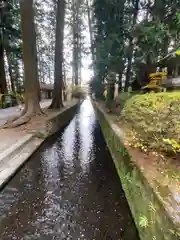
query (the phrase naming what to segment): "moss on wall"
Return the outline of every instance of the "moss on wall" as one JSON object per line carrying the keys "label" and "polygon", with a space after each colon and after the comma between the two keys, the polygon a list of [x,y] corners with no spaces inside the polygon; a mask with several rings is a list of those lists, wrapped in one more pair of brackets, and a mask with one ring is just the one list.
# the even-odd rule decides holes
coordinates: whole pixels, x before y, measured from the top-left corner
{"label": "moss on wall", "polygon": [[113,158],[123,188],[133,216],[136,225],[139,232],[140,238],[143,240],[176,240],[180,239],[180,232],[178,228],[173,223],[166,212],[161,202],[157,196],[155,192],[148,183],[143,174],[137,166],[131,161],[131,157],[125,148],[118,135],[113,129],[111,123],[108,119],[107,115],[100,109],[94,104],[99,120],[103,134],[105,138]]}

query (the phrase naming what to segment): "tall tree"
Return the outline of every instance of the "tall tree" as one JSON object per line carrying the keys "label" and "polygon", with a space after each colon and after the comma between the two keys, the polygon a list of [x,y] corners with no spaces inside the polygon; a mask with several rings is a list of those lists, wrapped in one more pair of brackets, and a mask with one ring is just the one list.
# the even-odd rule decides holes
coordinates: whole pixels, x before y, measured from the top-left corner
{"label": "tall tree", "polygon": [[4,65],[5,67],[4,62],[4,50],[2,42],[2,38],[1,36],[0,43],[0,93],[6,93],[7,91],[7,86],[6,81],[5,70]]}
{"label": "tall tree", "polygon": [[110,72],[116,72],[119,76],[119,85],[123,87],[127,90],[129,85],[131,85],[134,80],[137,83],[132,85],[140,87],[148,82],[149,73],[156,71],[157,61],[168,53],[170,49],[179,47],[180,33],[180,15],[178,10],[180,6],[180,1],[175,0],[171,1],[167,0],[157,0],[153,1],[149,0],[121,0],[123,1],[115,0],[111,1],[103,0],[94,0],[93,36],[95,60],[95,75],[96,77],[94,81],[98,82],[97,86],[103,83]]}
{"label": "tall tree", "polygon": [[79,20],[79,16],[80,0],[73,0],[73,33],[73,83],[76,85],[78,85],[79,75],[79,60],[78,56],[79,52]]}
{"label": "tall tree", "polygon": [[132,17],[133,15],[132,20],[132,28],[130,30],[131,32],[129,34],[129,43],[127,55],[127,67],[126,74],[125,91],[129,90],[128,89],[128,87],[131,79],[132,63],[134,47],[133,39],[134,41],[133,35],[131,34],[134,30],[135,24],[136,26],[137,19],[139,8],[139,4],[140,0],[133,0],[133,6]]}
{"label": "tall tree", "polygon": [[92,58],[93,66],[94,68],[95,56],[93,42],[93,36],[92,23],[92,19],[90,5],[90,1],[88,0],[86,0],[86,6],[87,10],[88,22],[89,31],[90,39],[90,45]]}
{"label": "tall tree", "polygon": [[62,107],[63,107],[62,93],[63,89],[63,49],[64,31],[64,27],[65,7],[65,0],[59,0],[57,1],[56,20],[56,34],[55,53],[55,67],[54,78],[54,82],[53,99],[50,108],[58,109]]}
{"label": "tall tree", "polygon": [[22,32],[23,48],[23,59],[24,63],[25,81],[25,108],[23,114],[24,116],[24,114],[31,117],[31,116],[38,115],[42,113],[39,102],[39,92],[40,90],[38,78],[37,63],[36,37],[34,19],[34,17],[33,0],[22,0],[20,1],[21,23]]}
{"label": "tall tree", "polygon": [[4,0],[0,5],[0,93],[6,93],[7,91],[7,87],[5,71],[4,56],[4,23],[3,25],[4,18],[3,20],[4,13],[3,15],[4,9]]}
{"label": "tall tree", "polygon": [[55,37],[56,19],[55,15],[56,9],[56,4],[54,0],[48,0],[50,1],[44,0],[36,0],[35,5],[35,18],[37,45],[38,67],[40,83],[52,83],[54,79],[54,63],[55,43]]}
{"label": "tall tree", "polygon": [[19,3],[16,1],[10,0],[6,0],[8,1],[4,1],[4,4],[1,10],[1,26],[2,44],[7,61],[5,61],[6,68],[4,68],[9,70],[5,72],[7,77],[8,74],[10,78],[10,84],[8,84],[8,90],[10,90],[14,92],[17,90],[16,85],[16,84],[20,79],[15,77],[17,77],[15,73],[17,68],[16,68],[19,59],[22,59],[21,55],[20,46],[21,42],[20,27],[20,12]]}

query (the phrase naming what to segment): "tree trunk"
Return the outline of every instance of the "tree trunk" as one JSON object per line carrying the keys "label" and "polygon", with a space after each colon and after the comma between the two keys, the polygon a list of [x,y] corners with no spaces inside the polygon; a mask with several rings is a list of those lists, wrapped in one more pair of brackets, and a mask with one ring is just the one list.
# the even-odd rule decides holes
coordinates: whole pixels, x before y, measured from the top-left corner
{"label": "tree trunk", "polygon": [[[130,35],[129,42],[128,57],[127,56],[128,61],[126,73],[126,74],[125,91],[129,90],[128,89],[131,77],[131,73],[132,63],[134,47],[133,41],[133,37],[131,36]],[[141,0],[134,0],[134,12],[132,22],[132,26],[134,27],[136,23],[138,14],[139,6],[139,1]]]}
{"label": "tree trunk", "polygon": [[79,81],[78,82],[79,78],[79,14],[80,0],[73,0],[73,84],[78,85]]}
{"label": "tree trunk", "polygon": [[78,29],[79,34],[79,38],[78,51],[78,57],[79,67],[78,65],[79,71],[79,78],[78,82],[81,87],[82,79],[82,38],[81,34],[80,25],[79,26],[79,31]]}
{"label": "tree trunk", "polygon": [[20,2],[21,24],[22,29],[23,51],[24,68],[25,80],[24,84],[25,86],[25,109],[24,114],[31,115],[31,116],[36,115],[42,114],[39,102],[39,96],[40,88],[38,79],[37,60],[36,38],[34,19],[34,17],[33,0],[21,0]]}
{"label": "tree trunk", "polygon": [[72,0],[72,8],[73,14],[72,12],[73,24],[72,30],[73,32],[73,37],[72,35],[73,39],[73,46],[72,61],[72,83],[74,86],[75,82],[75,24],[76,18],[75,20],[76,15],[75,10],[75,0]]}
{"label": "tree trunk", "polygon": [[63,97],[64,101],[67,101],[67,90],[66,77],[66,73],[65,66],[63,63],[63,73],[64,71],[63,78]]}
{"label": "tree trunk", "polygon": [[7,87],[6,78],[4,64],[4,49],[2,43],[2,39],[0,39],[0,93],[4,93],[3,94],[7,92]]}
{"label": "tree trunk", "polygon": [[121,72],[117,75],[119,75],[118,78],[118,88],[119,94],[122,90],[122,74],[124,73]]}
{"label": "tree trunk", "polygon": [[14,94],[15,92],[15,77],[13,71],[13,66],[12,68],[13,64],[12,54],[8,51],[6,49],[6,54],[8,63],[9,77],[10,75],[11,90]]}
{"label": "tree trunk", "polygon": [[14,68],[15,80],[16,78],[15,84],[17,93],[21,93],[22,92],[22,88],[24,84],[23,81],[21,84],[19,69],[19,64],[18,59],[16,59]]}
{"label": "tree trunk", "polygon": [[128,60],[126,74],[125,89],[126,92],[128,89],[131,77],[132,60],[133,56],[133,43],[131,38],[129,41],[129,51],[127,59]]}
{"label": "tree trunk", "polygon": [[57,109],[63,107],[62,93],[63,89],[63,49],[64,31],[64,27],[65,7],[65,0],[58,0],[57,3],[56,23],[56,33],[55,52],[55,69],[54,82],[53,99],[50,108]]}
{"label": "tree trunk", "polygon": [[86,3],[87,7],[88,21],[89,32],[90,36],[90,41],[91,51],[93,66],[95,61],[94,49],[93,44],[93,40],[92,25],[91,13],[90,11],[89,0],[87,0]]}

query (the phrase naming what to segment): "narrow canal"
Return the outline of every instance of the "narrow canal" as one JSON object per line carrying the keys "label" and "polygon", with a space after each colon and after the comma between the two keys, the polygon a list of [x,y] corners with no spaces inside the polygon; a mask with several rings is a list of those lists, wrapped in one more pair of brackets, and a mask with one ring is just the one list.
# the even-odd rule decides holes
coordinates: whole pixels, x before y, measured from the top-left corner
{"label": "narrow canal", "polygon": [[86,240],[139,240],[137,232],[123,191],[109,152],[107,148],[91,104],[89,100],[85,100],[81,106],[79,111],[71,122],[63,131],[42,145],[39,151],[33,155],[29,161],[11,181],[0,194],[0,240],[32,240],[36,239],[45,240],[57,239],[62,240]]}

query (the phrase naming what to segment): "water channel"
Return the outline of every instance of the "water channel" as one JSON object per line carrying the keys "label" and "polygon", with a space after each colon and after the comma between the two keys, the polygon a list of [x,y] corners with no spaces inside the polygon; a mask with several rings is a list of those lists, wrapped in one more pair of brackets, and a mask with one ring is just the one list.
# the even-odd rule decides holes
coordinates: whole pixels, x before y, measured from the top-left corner
{"label": "water channel", "polygon": [[79,110],[70,124],[55,136],[44,143],[28,162],[7,185],[0,194],[0,240],[32,240],[36,239],[45,240],[57,239],[62,240],[121,240],[139,240],[138,235],[123,191],[110,154],[106,145],[90,101],[85,99]]}

